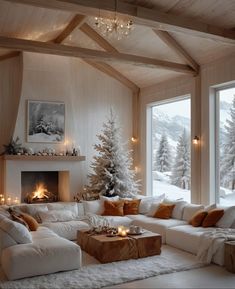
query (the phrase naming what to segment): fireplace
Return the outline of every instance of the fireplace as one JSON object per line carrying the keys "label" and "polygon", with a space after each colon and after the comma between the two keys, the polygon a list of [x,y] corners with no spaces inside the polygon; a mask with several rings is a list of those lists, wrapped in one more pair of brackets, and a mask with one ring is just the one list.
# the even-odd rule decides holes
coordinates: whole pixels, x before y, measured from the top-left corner
{"label": "fireplace", "polygon": [[21,174],[21,202],[30,203],[41,203],[54,202],[58,201],[59,179],[58,171],[34,171],[26,172],[24,170]]}

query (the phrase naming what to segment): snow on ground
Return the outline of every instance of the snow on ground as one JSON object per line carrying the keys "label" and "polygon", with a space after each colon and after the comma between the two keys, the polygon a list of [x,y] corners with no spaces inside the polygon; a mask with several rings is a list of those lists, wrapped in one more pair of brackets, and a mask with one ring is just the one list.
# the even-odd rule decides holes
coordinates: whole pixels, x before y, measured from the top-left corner
{"label": "snow on ground", "polygon": [[235,191],[233,191],[229,189],[223,188],[225,187],[220,187],[220,205],[229,206],[234,205],[235,203]]}
{"label": "snow on ground", "polygon": [[57,134],[48,135],[44,133],[36,133],[38,134],[30,135],[28,137],[28,141],[31,142],[55,142],[62,141],[62,136],[61,136]]}
{"label": "snow on ground", "polygon": [[186,201],[190,203],[191,201],[191,192],[188,190],[184,190],[178,187],[165,182],[153,180],[153,195],[159,195],[165,193],[166,197],[170,199],[177,199],[182,198]]}

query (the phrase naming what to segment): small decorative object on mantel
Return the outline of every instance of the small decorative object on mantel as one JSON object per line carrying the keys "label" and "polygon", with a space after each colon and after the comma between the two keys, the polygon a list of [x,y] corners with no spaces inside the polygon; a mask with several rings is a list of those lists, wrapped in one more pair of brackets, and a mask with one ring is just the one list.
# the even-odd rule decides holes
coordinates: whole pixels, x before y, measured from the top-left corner
{"label": "small decorative object on mantel", "polygon": [[89,201],[96,200],[100,198],[100,197],[99,193],[95,192],[89,191],[85,185],[80,193],[79,191],[74,197],[74,200],[77,202],[81,202],[82,200]]}
{"label": "small decorative object on mantel", "polygon": [[10,144],[4,145],[3,144],[4,148],[4,152],[1,154],[5,155],[3,154],[13,155],[17,155],[17,154],[22,152],[23,154],[23,148],[21,143],[19,143],[20,140],[18,136],[17,136],[15,140],[14,141],[13,136],[11,139],[9,143]]}

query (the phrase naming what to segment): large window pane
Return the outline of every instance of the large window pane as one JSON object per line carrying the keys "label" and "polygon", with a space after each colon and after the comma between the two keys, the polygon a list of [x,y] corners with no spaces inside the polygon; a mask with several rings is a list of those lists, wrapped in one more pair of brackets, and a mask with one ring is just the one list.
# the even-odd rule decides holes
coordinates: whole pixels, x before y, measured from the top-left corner
{"label": "large window pane", "polygon": [[185,99],[160,104],[152,107],[152,188],[152,195],[160,195],[165,193],[167,197],[175,199],[182,198],[190,203],[191,197],[191,174],[190,131],[191,126],[190,99]]}
{"label": "large window pane", "polygon": [[217,130],[219,139],[218,142],[219,148],[217,149],[218,155],[217,157],[218,163],[217,169],[219,170],[219,186],[217,200],[220,204],[224,205],[228,205],[235,204],[235,88],[229,88],[227,89],[219,90],[217,95],[218,107],[217,113],[219,113],[219,122],[217,122],[219,126],[219,131],[217,127]]}

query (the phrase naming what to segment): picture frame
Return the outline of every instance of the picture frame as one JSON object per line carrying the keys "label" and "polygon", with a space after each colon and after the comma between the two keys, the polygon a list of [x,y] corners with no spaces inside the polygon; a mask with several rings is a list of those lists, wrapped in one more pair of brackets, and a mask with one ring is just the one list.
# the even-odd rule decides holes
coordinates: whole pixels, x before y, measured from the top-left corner
{"label": "picture frame", "polygon": [[34,143],[60,143],[64,142],[65,138],[65,102],[49,101],[27,100],[27,142]]}

